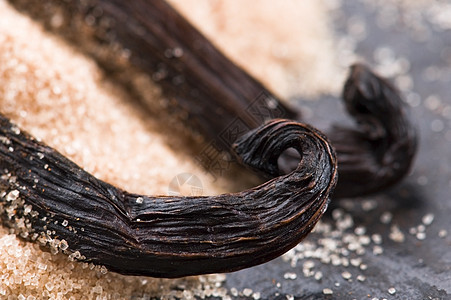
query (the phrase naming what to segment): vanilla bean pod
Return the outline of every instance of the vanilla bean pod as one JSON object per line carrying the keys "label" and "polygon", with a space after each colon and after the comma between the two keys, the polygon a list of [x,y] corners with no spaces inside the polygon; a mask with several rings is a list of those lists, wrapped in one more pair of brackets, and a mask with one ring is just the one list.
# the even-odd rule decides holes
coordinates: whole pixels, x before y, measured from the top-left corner
{"label": "vanilla bean pod", "polygon": [[325,211],[337,177],[337,161],[333,150],[325,137],[315,129],[303,124],[277,118],[246,134],[234,144],[235,152],[243,164],[262,172],[278,174],[277,159],[284,150],[291,147],[299,151],[301,158],[297,169],[289,174],[275,178],[255,188],[232,194],[195,197],[146,196],[129,193],[102,181],[89,174],[55,150],[38,141],[12,124],[5,116],[0,116],[0,192],[0,213],[3,223],[24,238],[39,242],[55,252],[61,250],[76,259],[102,265],[111,270],[125,274],[172,277],[219,272],[230,272],[266,262],[284,253],[301,241],[311,230]]}
{"label": "vanilla bean pod", "polygon": [[[221,54],[210,42],[164,1],[124,1],[116,0],[64,1],[46,0],[33,3],[23,0],[9,0],[18,8],[27,12],[44,22],[47,28],[62,35],[96,58],[103,67],[118,74],[125,73],[131,68],[148,75],[161,87],[170,100],[168,110],[176,110],[185,117],[184,122],[203,135],[206,141],[214,141],[214,148],[232,152],[231,146],[235,138],[270,119],[276,117],[299,119],[299,113],[282,102],[259,83]],[[416,149],[416,130],[409,120],[408,114],[398,91],[385,80],[375,75],[367,68],[356,64],[344,88],[343,96],[348,112],[358,122],[355,128],[333,128],[327,132],[337,150],[341,177],[334,195],[338,197],[354,197],[382,191],[396,183],[406,175],[412,163]],[[131,54],[127,64],[122,65],[120,55],[115,53],[115,48],[126,49]],[[284,154],[280,164],[297,166],[297,159]],[[62,24],[54,26],[55,15],[62,16]],[[130,87],[134,84],[127,81],[127,75],[120,78]],[[274,174],[263,174],[268,178]],[[227,132],[228,127],[232,133]]]}
{"label": "vanilla bean pod", "polygon": [[355,119],[357,124],[356,128],[333,127],[327,134],[337,152],[340,180],[335,191],[334,195],[338,197],[353,197],[378,192],[391,186],[400,181],[409,171],[417,149],[417,130],[411,122],[407,106],[402,99],[399,92],[391,83],[375,74],[368,68],[361,64],[355,64],[352,68],[343,90],[343,97],[348,113]]}

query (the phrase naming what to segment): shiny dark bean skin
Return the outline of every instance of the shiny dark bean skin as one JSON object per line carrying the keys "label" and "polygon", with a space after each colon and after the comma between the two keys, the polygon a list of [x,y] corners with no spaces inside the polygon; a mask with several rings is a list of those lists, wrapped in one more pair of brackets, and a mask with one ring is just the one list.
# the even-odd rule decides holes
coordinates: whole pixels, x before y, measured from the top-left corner
{"label": "shiny dark bean skin", "polygon": [[377,75],[364,65],[358,64],[351,67],[350,73],[343,90],[343,98],[347,111],[355,121],[357,127],[351,128],[346,128],[342,126],[336,126],[326,133],[337,152],[340,177],[340,181],[334,193],[335,197],[355,197],[380,192],[394,185],[403,179],[409,171],[414,160],[417,148],[418,134],[409,114],[409,109],[401,97],[400,92],[387,80]]}
{"label": "shiny dark bean skin", "polygon": [[289,174],[276,177],[255,188],[236,193],[215,196],[183,197],[138,195],[124,191],[94,177],[53,149],[38,141],[9,122],[7,118],[0,116],[0,170],[4,171],[0,179],[1,196],[0,203],[0,214],[4,225],[13,228],[17,234],[27,239],[42,241],[50,247],[55,247],[55,240],[64,241],[69,247],[63,251],[80,260],[104,266],[110,270],[124,274],[143,275],[168,278],[210,273],[234,271],[266,262],[284,253],[301,241],[313,228],[327,208],[329,197],[337,181],[337,160],[334,151],[324,135],[307,125],[283,119],[275,119],[246,134],[234,144],[235,153],[242,163],[257,171],[274,174],[278,173],[277,159],[286,148],[295,148],[301,156],[297,169]]}

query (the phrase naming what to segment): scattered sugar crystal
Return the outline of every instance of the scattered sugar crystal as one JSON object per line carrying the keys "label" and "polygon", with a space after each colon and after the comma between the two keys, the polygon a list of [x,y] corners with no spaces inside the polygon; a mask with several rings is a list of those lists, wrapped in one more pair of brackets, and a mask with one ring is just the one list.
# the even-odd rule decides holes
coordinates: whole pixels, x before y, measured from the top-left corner
{"label": "scattered sugar crystal", "polygon": [[362,226],[357,226],[359,227],[356,227],[354,231],[356,235],[364,235],[366,232],[366,228]]}
{"label": "scattered sugar crystal", "polygon": [[[76,251],[72,253],[68,256],[69,261],[73,261],[81,258],[81,255],[79,251]],[[89,264],[90,269],[94,269],[95,265],[91,263],[91,264]],[[92,268],[91,266],[92,265]]]}
{"label": "scattered sugar crystal", "polygon": [[388,290],[389,294],[394,295],[396,293],[396,289],[394,287],[390,287]]}
{"label": "scattered sugar crystal", "polygon": [[384,214],[383,212],[380,218],[381,223],[385,224],[389,224],[391,221],[393,216],[392,213],[388,212],[384,212]]}
{"label": "scattered sugar crystal", "polygon": [[253,292],[253,290],[249,288],[245,288],[242,292],[243,295],[247,297],[251,296]]}
{"label": "scattered sugar crystal", "polygon": [[422,223],[427,226],[431,224],[432,224],[432,223],[434,219],[434,215],[435,214],[429,213],[425,215],[424,215],[422,219]]}
{"label": "scattered sugar crystal", "polygon": [[137,205],[138,204],[142,204],[143,202],[143,198],[141,197],[137,197],[136,200]]}
{"label": "scattered sugar crystal", "polygon": [[68,248],[68,244],[66,240],[63,239],[60,241],[60,245],[59,246],[61,250],[67,250]]}
{"label": "scattered sugar crystal", "polygon": [[418,233],[419,232],[425,232],[426,229],[425,225],[421,224],[417,226]]}
{"label": "scattered sugar crystal", "polygon": [[354,224],[353,220],[351,216],[347,214],[347,215],[344,216],[343,219],[342,219],[337,222],[337,226],[340,230],[344,230],[352,227]]}
{"label": "scattered sugar crystal", "polygon": [[62,225],[62,226],[66,227],[68,225],[68,221],[67,220],[63,220]]}
{"label": "scattered sugar crystal", "polygon": [[255,292],[252,294],[252,298],[255,300],[257,300],[261,299],[261,293],[259,292]]}
{"label": "scattered sugar crystal", "polygon": [[396,225],[392,225],[390,231],[389,238],[394,241],[400,243],[404,242],[405,238],[404,234],[402,232],[398,226]]}
{"label": "scattered sugar crystal", "polygon": [[30,205],[24,205],[24,215],[29,215],[27,214],[31,213],[32,209],[32,206]]}
{"label": "scattered sugar crystal", "polygon": [[367,212],[372,210],[376,208],[377,206],[377,202],[375,200],[369,199],[371,200],[364,200],[362,203],[362,209]]}
{"label": "scattered sugar crystal", "polygon": [[365,246],[370,244],[371,240],[369,237],[370,236],[364,235],[363,235],[359,237],[359,240],[360,244]]}
{"label": "scattered sugar crystal", "polygon": [[371,237],[372,241],[376,244],[381,244],[382,242],[382,236],[379,234],[373,234]]}
{"label": "scattered sugar crystal", "polygon": [[341,261],[342,262],[340,258],[338,256],[334,255],[333,255],[331,259],[331,261],[332,265],[337,266],[341,265]]}
{"label": "scattered sugar crystal", "polygon": [[358,281],[363,282],[367,279],[366,278],[364,275],[358,275],[357,278]]}
{"label": "scattered sugar crystal", "polygon": [[303,273],[304,277],[309,278],[307,277],[312,277],[315,273],[313,270],[307,269],[303,269]]}
{"label": "scattered sugar crystal", "polygon": [[351,265],[356,267],[360,266],[361,262],[362,264],[362,259],[360,258],[354,258],[350,260]]}
{"label": "scattered sugar crystal", "polygon": [[348,249],[351,251],[355,251],[359,249],[361,247],[359,243],[355,242],[352,242],[348,244]]}
{"label": "scattered sugar crystal", "polygon": [[426,237],[426,233],[422,232],[418,232],[416,235],[416,238],[419,240],[424,240]]}
{"label": "scattered sugar crystal", "polygon": [[0,142],[6,145],[9,145],[11,142],[8,138],[4,136],[0,136]]}
{"label": "scattered sugar crystal", "polygon": [[333,291],[329,288],[324,288],[323,290],[323,294],[328,295],[332,295],[333,293]]}
{"label": "scattered sugar crystal", "polygon": [[375,255],[379,255],[383,253],[383,248],[381,246],[377,245],[376,244],[373,248],[373,254]]}
{"label": "scattered sugar crystal", "polygon": [[286,279],[295,280],[297,278],[297,274],[293,272],[287,272],[284,274],[284,278]]}
{"label": "scattered sugar crystal", "polygon": [[21,131],[20,130],[17,126],[13,126],[12,125],[11,130],[14,134],[19,135]]}
{"label": "scattered sugar crystal", "polygon": [[310,269],[314,267],[315,265],[314,261],[310,260],[308,260],[304,262],[303,267],[305,269]]}
{"label": "scattered sugar crystal", "polygon": [[323,275],[321,271],[317,271],[314,276],[314,279],[318,281],[322,279]]}
{"label": "scattered sugar crystal", "polygon": [[438,232],[438,236],[441,238],[445,238],[446,237],[448,233],[447,230],[443,229]]}
{"label": "scattered sugar crystal", "polygon": [[19,195],[19,191],[17,190],[12,190],[14,191],[10,191],[6,196],[6,200],[9,201],[13,201],[17,199]]}
{"label": "scattered sugar crystal", "polygon": [[352,278],[352,274],[350,272],[346,271],[345,271],[341,273],[342,277],[347,280],[351,279]]}

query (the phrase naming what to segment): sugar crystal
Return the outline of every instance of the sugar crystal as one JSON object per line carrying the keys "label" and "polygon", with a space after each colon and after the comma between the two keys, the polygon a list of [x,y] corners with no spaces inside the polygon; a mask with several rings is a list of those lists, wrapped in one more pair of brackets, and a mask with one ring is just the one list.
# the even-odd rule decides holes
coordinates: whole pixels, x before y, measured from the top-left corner
{"label": "sugar crystal", "polygon": [[434,214],[430,213],[425,215],[424,215],[422,219],[423,224],[427,226],[431,224],[432,224],[432,223],[434,219]]}
{"label": "sugar crystal", "polygon": [[248,297],[252,295],[253,291],[253,290],[249,288],[245,288],[242,293],[243,293],[244,296]]}
{"label": "sugar crystal", "polygon": [[323,290],[323,294],[328,295],[334,294],[333,293],[333,291],[329,288],[324,288]]}
{"label": "sugar crystal", "polygon": [[9,201],[13,201],[17,199],[19,195],[19,191],[17,190],[12,190],[14,191],[10,191],[6,196],[6,200]]}

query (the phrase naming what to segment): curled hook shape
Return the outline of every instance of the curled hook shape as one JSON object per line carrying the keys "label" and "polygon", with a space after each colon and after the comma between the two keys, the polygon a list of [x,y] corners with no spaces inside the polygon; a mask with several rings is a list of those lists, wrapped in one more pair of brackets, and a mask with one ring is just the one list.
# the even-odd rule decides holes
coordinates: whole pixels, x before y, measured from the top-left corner
{"label": "curled hook shape", "polygon": [[350,74],[345,84],[343,92],[343,99],[348,113],[353,117],[357,124],[356,128],[334,127],[328,134],[332,144],[337,152],[340,175],[340,180],[335,191],[334,195],[338,197],[354,197],[382,191],[398,182],[407,175],[413,162],[417,148],[418,135],[416,127],[411,122],[407,105],[403,101],[399,92],[390,82],[372,72],[369,68],[362,64],[356,64],[351,67]]}

